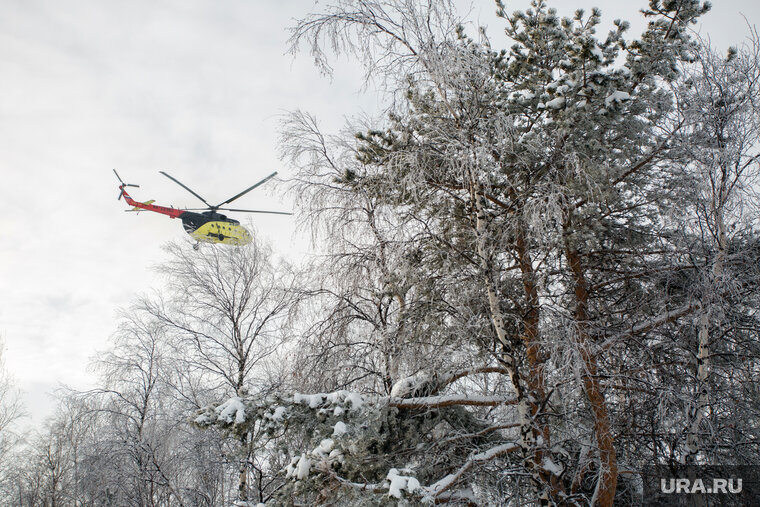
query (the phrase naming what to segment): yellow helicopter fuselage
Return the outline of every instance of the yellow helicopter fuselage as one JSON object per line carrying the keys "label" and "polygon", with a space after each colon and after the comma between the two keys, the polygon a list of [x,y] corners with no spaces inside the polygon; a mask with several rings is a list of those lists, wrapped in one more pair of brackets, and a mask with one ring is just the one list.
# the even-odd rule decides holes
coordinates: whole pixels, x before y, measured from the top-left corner
{"label": "yellow helicopter fuselage", "polygon": [[253,240],[250,234],[243,226],[226,221],[208,221],[193,230],[187,230],[188,234],[199,242],[216,243],[231,245],[244,245],[249,243]]}

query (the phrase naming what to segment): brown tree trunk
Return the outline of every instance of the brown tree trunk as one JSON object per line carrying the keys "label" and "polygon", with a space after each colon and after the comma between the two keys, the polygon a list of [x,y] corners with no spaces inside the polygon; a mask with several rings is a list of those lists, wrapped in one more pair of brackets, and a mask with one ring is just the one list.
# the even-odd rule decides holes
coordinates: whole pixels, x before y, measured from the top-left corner
{"label": "brown tree trunk", "polygon": [[540,349],[539,319],[540,315],[538,289],[532,260],[526,244],[524,227],[520,222],[517,227],[515,245],[517,257],[520,267],[525,299],[525,305],[522,322],[523,330],[520,338],[525,344],[529,368],[527,383],[533,402],[529,404],[530,416],[533,423],[533,437],[535,442],[540,438],[542,443],[536,446],[533,459],[534,463],[543,482],[549,485],[552,497],[557,498],[562,488],[556,476],[547,470],[544,465],[545,458],[551,456],[546,451],[551,448],[551,442],[549,426],[540,421],[540,406],[544,404],[546,397],[546,388],[544,372],[546,358]]}
{"label": "brown tree trunk", "polygon": [[582,360],[584,364],[584,373],[582,377],[585,392],[590,404],[594,420],[594,432],[600,459],[601,469],[596,494],[596,504],[603,507],[613,506],[618,476],[617,460],[606,401],[598,377],[598,365],[596,355],[592,352],[588,326],[588,311],[589,295],[584,271],[579,253],[569,243],[569,238],[565,235],[565,253],[572,275],[575,299],[575,309],[574,314],[578,343]]}

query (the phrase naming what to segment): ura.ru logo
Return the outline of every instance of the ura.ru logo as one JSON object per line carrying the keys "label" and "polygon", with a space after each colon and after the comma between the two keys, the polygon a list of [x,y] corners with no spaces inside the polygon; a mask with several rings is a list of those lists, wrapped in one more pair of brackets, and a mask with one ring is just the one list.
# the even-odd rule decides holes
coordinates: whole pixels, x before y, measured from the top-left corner
{"label": "ura.ru logo", "polygon": [[737,494],[742,492],[742,478],[730,479],[714,478],[705,482],[698,478],[694,480],[681,478],[677,479],[666,479],[662,478],[660,482],[660,488],[663,493],[670,494]]}

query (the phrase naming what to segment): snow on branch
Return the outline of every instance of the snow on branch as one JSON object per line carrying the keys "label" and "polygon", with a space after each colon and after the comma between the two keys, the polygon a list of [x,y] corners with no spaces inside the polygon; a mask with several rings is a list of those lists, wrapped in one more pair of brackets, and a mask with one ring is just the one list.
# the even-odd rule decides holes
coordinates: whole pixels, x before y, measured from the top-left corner
{"label": "snow on branch", "polygon": [[425,489],[433,496],[438,496],[449,489],[471,468],[475,465],[484,463],[492,460],[497,457],[510,453],[519,449],[519,445],[515,443],[512,442],[500,445],[479,453],[472,456],[455,472],[446,476]]}
{"label": "snow on branch", "polygon": [[471,368],[448,373],[443,375],[439,378],[439,383],[442,385],[447,385],[465,377],[478,374],[495,373],[506,375],[509,373],[507,369],[499,366],[487,366],[489,367]]}
{"label": "snow on branch", "polygon": [[403,398],[390,398],[389,401],[390,406],[400,408],[438,408],[457,405],[462,406],[485,406],[516,405],[518,400],[516,398],[506,399],[500,396],[488,396],[449,395],[445,396],[435,396],[401,399]]}
{"label": "snow on branch", "polygon": [[[488,462],[517,449],[518,445],[512,442],[504,444],[502,437],[494,431],[513,425],[483,428],[476,425],[470,433],[483,439],[482,446],[492,446],[468,457],[452,455],[453,463],[437,473],[442,475],[451,470],[456,470],[429,487],[424,487],[415,476],[419,474],[418,464],[393,467],[399,449],[416,449],[425,444],[430,432],[437,424],[437,418],[417,418],[397,409],[413,409],[434,410],[457,406],[491,407],[517,404],[517,399],[501,396],[455,395],[420,396],[407,398],[396,396],[372,396],[341,390],[327,393],[234,397],[198,411],[192,420],[196,426],[207,428],[212,427],[236,434],[247,433],[279,438],[287,432],[304,436],[304,440],[288,450],[289,461],[281,471],[286,483],[285,489],[308,487],[328,481],[348,489],[365,491],[395,498],[440,499],[457,497],[458,492],[449,491],[473,466]],[[475,372],[484,373],[493,371],[489,368],[456,372],[443,375],[445,384]],[[417,375],[410,391],[403,395],[413,393],[433,379],[424,375]],[[457,445],[454,439],[446,439],[442,435],[433,439],[439,443],[443,441]],[[376,449],[385,449],[380,457]],[[375,465],[367,467],[369,458]]]}
{"label": "snow on branch", "polygon": [[[380,483],[362,483],[351,481],[339,476],[336,472],[328,468],[320,468],[315,472],[323,473],[343,486],[358,490],[364,490],[379,494],[386,494],[391,497],[401,499],[404,494],[417,497],[443,499],[445,493],[455,485],[473,466],[485,463],[519,449],[519,445],[513,442],[509,442],[491,448],[473,455],[459,468],[453,473],[447,475],[438,481],[429,486],[422,486],[415,476],[409,475],[410,471],[405,469],[399,470],[392,467],[388,472],[385,480]],[[289,475],[295,477],[299,468],[303,468],[302,462],[306,461],[304,457],[294,459],[295,466]],[[308,473],[303,473],[301,478],[305,478]],[[451,495],[453,500],[457,495]]]}
{"label": "snow on branch", "polygon": [[390,394],[392,398],[410,398],[428,395],[436,394],[449,385],[461,379],[472,375],[494,373],[505,375],[509,373],[505,368],[498,366],[484,366],[486,367],[470,368],[444,372],[440,374],[436,372],[431,373],[423,370],[418,372],[413,375],[398,380],[393,386]]}

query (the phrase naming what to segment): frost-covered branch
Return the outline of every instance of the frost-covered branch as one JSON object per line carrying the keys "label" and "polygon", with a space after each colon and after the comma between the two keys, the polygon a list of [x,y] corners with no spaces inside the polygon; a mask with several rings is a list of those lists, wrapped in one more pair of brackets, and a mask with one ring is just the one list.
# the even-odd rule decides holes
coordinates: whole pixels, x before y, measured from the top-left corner
{"label": "frost-covered branch", "polygon": [[619,333],[606,339],[600,346],[601,349],[606,349],[613,346],[622,340],[651,331],[691,313],[700,307],[699,303],[690,303],[669,311],[664,312],[645,321],[632,326],[629,330]]}
{"label": "frost-covered branch", "polygon": [[442,48],[455,39],[456,29],[460,22],[450,1],[376,0],[351,1],[341,0],[319,13],[313,13],[300,20],[291,30],[291,36],[288,42],[291,53],[297,53],[301,44],[306,43],[317,67],[327,75],[333,73],[326,47],[336,54],[348,54],[358,59],[365,66],[365,78],[368,82],[371,77],[387,79],[395,75],[397,79],[416,69],[434,64]]}
{"label": "frost-covered branch", "polygon": [[515,443],[506,443],[476,454],[472,456],[455,472],[446,476],[435,483],[426,488],[433,496],[438,496],[449,489],[460,480],[463,475],[474,466],[480,464],[485,463],[503,455],[519,450],[520,446]]}
{"label": "frost-covered branch", "polygon": [[498,396],[466,396],[450,395],[448,396],[435,396],[403,399],[399,398],[389,398],[389,405],[398,408],[436,408],[454,406],[490,406],[513,405],[517,404],[517,399],[513,398],[508,399]]}

